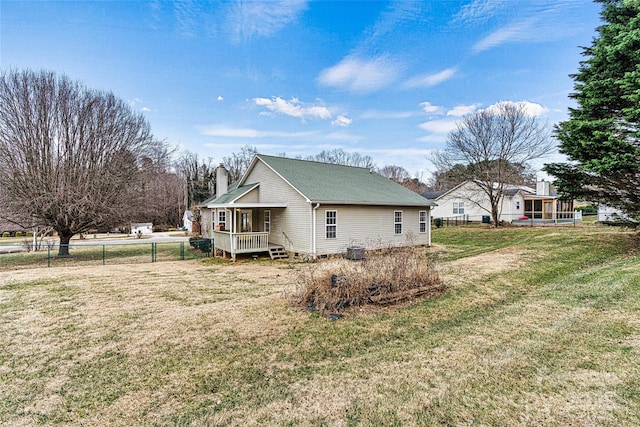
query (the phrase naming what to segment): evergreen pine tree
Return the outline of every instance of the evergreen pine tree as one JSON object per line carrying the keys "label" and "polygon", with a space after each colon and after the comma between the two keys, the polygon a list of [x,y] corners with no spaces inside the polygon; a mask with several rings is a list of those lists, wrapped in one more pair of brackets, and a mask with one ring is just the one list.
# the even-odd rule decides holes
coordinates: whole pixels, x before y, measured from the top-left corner
{"label": "evergreen pine tree", "polygon": [[596,201],[620,209],[624,215],[636,223],[640,222],[640,16],[640,0],[595,0],[603,4],[601,15],[604,23],[597,30],[597,34],[590,47],[584,48],[583,54],[586,58],[580,65],[578,72],[571,77],[575,80],[575,92],[570,96],[577,101],[577,108],[569,108],[569,119],[556,125],[555,132],[560,142],[560,152],[566,154],[570,162],[546,164],[544,170],[557,178],[556,185],[560,193],[565,197]]}

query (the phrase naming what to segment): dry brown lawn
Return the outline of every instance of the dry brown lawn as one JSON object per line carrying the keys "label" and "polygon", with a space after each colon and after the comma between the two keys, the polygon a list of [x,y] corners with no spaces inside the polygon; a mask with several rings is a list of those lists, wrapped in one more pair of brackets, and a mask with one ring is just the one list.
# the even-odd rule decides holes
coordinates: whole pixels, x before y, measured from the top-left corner
{"label": "dry brown lawn", "polygon": [[[626,425],[638,419],[638,389],[628,384],[639,378],[640,325],[620,307],[568,301],[570,296],[556,296],[556,282],[541,290],[529,282],[514,288],[514,277],[549,256],[534,247],[516,245],[440,264],[439,271],[449,290],[443,297],[391,307],[352,310],[336,323],[290,304],[289,297],[298,286],[294,281],[296,264],[253,261],[225,264],[191,261],[111,266],[30,269],[1,272],[0,286],[0,424],[23,426],[50,425],[120,426],[139,425],[538,425]],[[611,271],[628,267],[637,283],[638,270],[625,259]],[[447,247],[437,246],[430,251],[446,253]]]}

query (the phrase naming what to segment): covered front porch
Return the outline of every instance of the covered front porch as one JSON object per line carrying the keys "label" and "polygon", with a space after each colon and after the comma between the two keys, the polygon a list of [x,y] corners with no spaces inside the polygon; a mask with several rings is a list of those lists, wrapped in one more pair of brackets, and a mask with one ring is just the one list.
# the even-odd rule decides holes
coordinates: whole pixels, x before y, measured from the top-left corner
{"label": "covered front porch", "polygon": [[273,212],[286,207],[284,204],[276,204],[254,203],[239,205],[229,205],[213,207],[212,221],[214,254],[220,254],[224,257],[229,256],[235,261],[237,255],[269,252],[270,256],[274,259],[274,254],[281,254],[284,247],[269,241],[271,230],[272,216]]}

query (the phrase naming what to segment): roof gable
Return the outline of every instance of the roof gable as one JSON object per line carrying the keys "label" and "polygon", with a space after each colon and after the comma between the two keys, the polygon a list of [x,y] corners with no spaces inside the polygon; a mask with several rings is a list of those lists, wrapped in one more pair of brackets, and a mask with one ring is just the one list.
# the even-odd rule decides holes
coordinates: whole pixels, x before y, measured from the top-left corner
{"label": "roof gable", "polygon": [[320,203],[380,205],[411,206],[433,206],[432,202],[396,183],[368,169],[364,168],[332,164],[273,156],[257,155],[250,167],[248,172],[244,175],[240,183],[248,177],[251,170],[257,161],[261,161],[269,167],[287,183],[311,202]]}

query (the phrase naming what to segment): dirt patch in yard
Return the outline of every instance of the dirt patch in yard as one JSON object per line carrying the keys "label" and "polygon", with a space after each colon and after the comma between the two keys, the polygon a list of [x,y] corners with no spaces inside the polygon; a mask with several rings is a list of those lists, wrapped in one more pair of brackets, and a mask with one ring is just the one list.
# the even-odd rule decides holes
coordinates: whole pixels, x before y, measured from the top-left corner
{"label": "dirt patch in yard", "polygon": [[463,284],[476,280],[481,277],[518,269],[529,261],[533,260],[536,256],[534,252],[522,248],[514,247],[502,249],[460,259],[441,265],[440,270],[441,275],[445,278],[445,282],[451,286]]}

